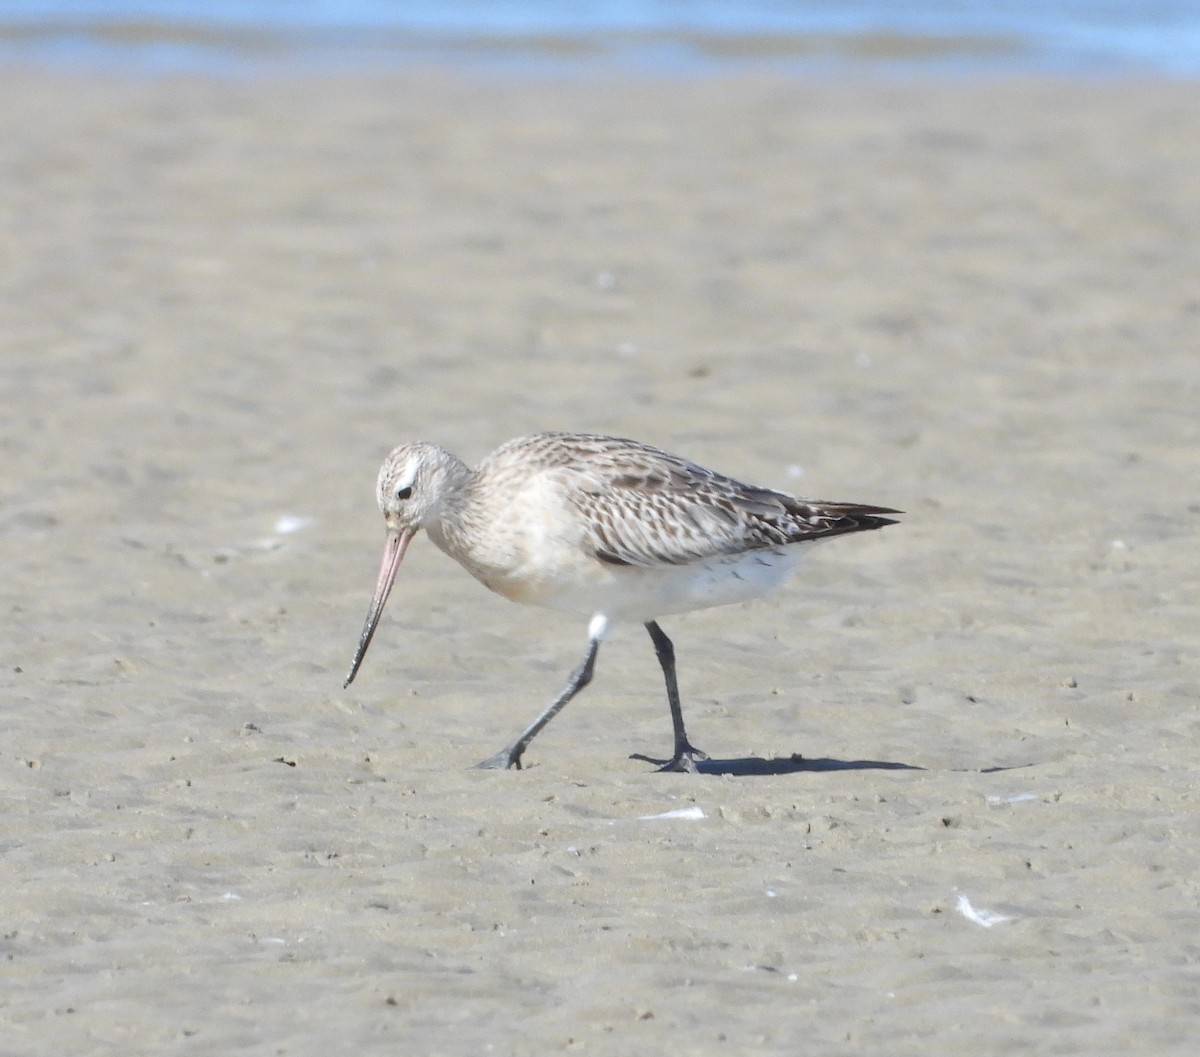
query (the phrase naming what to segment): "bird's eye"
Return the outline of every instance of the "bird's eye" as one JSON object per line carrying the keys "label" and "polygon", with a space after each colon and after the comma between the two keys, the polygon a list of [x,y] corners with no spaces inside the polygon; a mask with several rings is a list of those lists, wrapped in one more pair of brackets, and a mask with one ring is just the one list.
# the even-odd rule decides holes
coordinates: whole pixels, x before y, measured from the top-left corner
{"label": "bird's eye", "polygon": [[396,500],[406,500],[410,498],[413,490],[411,484],[397,489],[395,493]]}

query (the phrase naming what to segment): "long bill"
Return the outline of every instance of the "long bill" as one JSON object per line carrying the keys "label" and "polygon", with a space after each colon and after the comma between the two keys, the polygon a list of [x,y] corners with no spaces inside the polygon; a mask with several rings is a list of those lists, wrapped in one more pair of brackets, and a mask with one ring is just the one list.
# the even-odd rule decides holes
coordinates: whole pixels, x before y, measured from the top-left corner
{"label": "long bill", "polygon": [[343,686],[348,687],[355,677],[376,629],[406,550],[416,530],[402,532],[389,531],[373,597],[352,664]]}

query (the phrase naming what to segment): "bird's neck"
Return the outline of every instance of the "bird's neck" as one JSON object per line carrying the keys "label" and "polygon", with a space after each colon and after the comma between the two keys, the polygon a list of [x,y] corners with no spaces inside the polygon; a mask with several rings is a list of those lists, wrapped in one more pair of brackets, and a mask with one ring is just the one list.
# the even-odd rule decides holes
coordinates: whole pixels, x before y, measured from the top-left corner
{"label": "bird's neck", "polygon": [[441,500],[432,517],[424,526],[429,537],[441,550],[462,564],[467,555],[471,536],[468,524],[472,507],[471,493],[477,474],[458,458],[447,453],[448,457],[442,469],[443,479],[440,483]]}

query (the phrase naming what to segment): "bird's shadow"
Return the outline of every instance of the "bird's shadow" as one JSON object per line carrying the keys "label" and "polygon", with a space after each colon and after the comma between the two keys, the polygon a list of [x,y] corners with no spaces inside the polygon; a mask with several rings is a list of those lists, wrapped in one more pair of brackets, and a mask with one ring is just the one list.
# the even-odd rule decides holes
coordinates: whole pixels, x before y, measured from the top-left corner
{"label": "bird's shadow", "polygon": [[[876,760],[847,760],[832,758],[809,758],[794,754],[789,757],[770,758],[750,757],[719,759],[710,758],[696,762],[696,771],[701,774],[746,777],[782,775],[804,772],[827,772],[847,770],[924,770],[925,768],[900,762]],[[664,767],[668,761],[654,758],[640,754],[633,754],[630,758]]]}
{"label": "bird's shadow", "polygon": [[[930,768],[895,761],[860,759],[850,760],[834,758],[809,758],[794,752],[791,756],[774,758],[750,757],[719,759],[708,758],[696,762],[696,773],[719,776],[754,777],[782,775],[809,772],[813,773],[862,770],[926,771]],[[952,768],[949,770],[987,774],[1000,773],[1034,766],[1033,762],[972,768]],[[662,770],[669,761],[636,753],[629,758],[653,764]]]}

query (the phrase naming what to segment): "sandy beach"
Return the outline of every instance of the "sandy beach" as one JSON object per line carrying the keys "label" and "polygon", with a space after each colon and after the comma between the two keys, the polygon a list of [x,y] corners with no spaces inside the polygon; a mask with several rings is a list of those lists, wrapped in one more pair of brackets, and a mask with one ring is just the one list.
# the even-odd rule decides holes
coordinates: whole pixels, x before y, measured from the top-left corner
{"label": "sandy beach", "polygon": [[[1196,577],[1200,487],[1200,85],[1170,81],[679,79],[507,79],[454,73],[222,79],[89,76],[10,68],[0,79],[0,599],[4,605],[0,876],[0,1054],[466,1055],[1191,1054],[1200,1025],[1200,608]],[[754,604],[663,620],[676,645],[689,734],[713,758],[706,775],[661,774],[632,754],[667,754],[671,727],[654,652],[640,627],[619,628],[601,650],[595,683],[532,744],[523,772],[472,771],[554,696],[584,649],[585,626],[493,597],[422,538],[414,543],[362,673],[342,690],[384,542],[372,489],[380,458],[396,442],[432,439],[472,462],[508,438],[550,427],[631,435],[763,486],[907,510],[904,526],[824,544],[787,589]]]}

